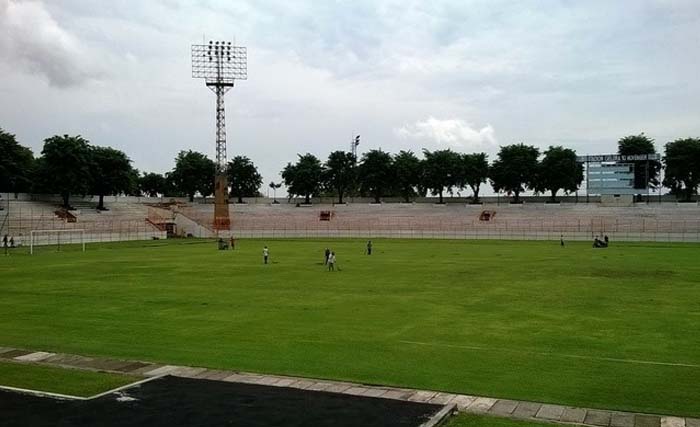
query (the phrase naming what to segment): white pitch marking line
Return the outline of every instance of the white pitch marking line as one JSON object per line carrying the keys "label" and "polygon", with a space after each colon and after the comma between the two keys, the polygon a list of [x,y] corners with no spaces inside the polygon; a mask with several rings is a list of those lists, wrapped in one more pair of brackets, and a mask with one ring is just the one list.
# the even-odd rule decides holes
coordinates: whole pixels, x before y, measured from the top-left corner
{"label": "white pitch marking line", "polygon": [[560,357],[581,359],[605,361],[624,363],[652,365],[669,366],[696,368],[700,368],[698,364],[679,363],[652,361],[633,359],[627,359],[568,354],[549,352],[540,352],[522,351],[510,349],[473,346],[451,344],[408,341],[403,340],[399,343],[426,346],[453,348],[482,351],[491,351],[506,352],[537,355],[544,356],[555,356]]}
{"label": "white pitch marking line", "polygon": [[0,390],[5,390],[38,396],[41,397],[48,397],[66,400],[91,400],[126,389],[163,377],[164,375],[147,378],[118,387],[92,396],[86,397],[70,395],[36,390],[5,386],[0,385]]}

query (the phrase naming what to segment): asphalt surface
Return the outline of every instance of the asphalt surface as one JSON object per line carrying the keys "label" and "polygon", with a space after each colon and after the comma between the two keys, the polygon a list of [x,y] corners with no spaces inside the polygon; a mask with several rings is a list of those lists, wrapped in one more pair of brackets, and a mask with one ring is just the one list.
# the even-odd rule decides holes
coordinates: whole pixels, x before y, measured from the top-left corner
{"label": "asphalt surface", "polygon": [[442,406],[394,400],[354,396],[286,388],[181,378],[167,376],[125,390],[88,401],[60,400],[0,390],[0,426],[14,426],[186,426],[293,427],[297,426],[330,427],[417,427],[438,411]]}

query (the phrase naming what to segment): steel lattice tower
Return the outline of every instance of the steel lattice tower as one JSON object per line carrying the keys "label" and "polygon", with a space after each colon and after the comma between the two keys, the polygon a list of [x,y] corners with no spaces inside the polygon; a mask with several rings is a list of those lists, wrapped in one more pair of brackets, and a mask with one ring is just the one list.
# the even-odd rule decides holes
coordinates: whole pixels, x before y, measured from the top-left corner
{"label": "steel lattice tower", "polygon": [[204,78],[206,84],[216,95],[216,164],[214,230],[230,230],[230,221],[227,192],[228,187],[227,178],[227,164],[226,141],[225,110],[224,96],[234,85],[235,80],[247,80],[247,47],[232,46],[231,42],[217,41],[209,41],[209,45],[192,45],[192,78]]}

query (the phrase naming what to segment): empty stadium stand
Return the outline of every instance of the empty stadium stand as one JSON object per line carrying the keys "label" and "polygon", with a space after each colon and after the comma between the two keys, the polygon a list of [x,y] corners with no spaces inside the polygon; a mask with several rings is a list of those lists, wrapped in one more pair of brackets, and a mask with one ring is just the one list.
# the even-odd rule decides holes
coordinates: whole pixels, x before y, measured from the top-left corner
{"label": "empty stadium stand", "polygon": [[[581,203],[547,204],[543,203],[467,205],[459,204],[436,206],[431,203],[388,203],[377,205],[358,203],[343,205],[316,205],[299,208],[293,203],[269,204],[230,204],[233,236],[244,238],[249,237],[391,237],[477,239],[518,239],[558,240],[561,235],[570,240],[590,240],[596,235],[607,235],[616,241],[700,241],[700,207],[696,204],[657,203],[639,204],[628,207],[611,207]],[[27,236],[31,230],[84,229],[87,241],[147,240],[169,236],[213,237],[213,203],[160,202],[146,198],[110,198],[106,211],[96,210],[97,204],[91,200],[73,202],[76,209],[66,212],[76,220],[71,223],[67,215],[55,215],[59,207],[57,202],[29,200],[11,200],[10,209],[0,213],[1,233]]]}
{"label": "empty stadium stand", "polygon": [[[316,236],[345,237],[398,237],[496,239],[541,239],[558,240],[561,234],[572,240],[590,240],[596,235],[607,234],[611,239],[634,241],[642,240],[663,241],[700,241],[700,208],[696,205],[681,207],[674,203],[647,204],[630,207],[602,207],[596,204],[524,204],[518,205],[502,204],[498,206],[451,205],[438,207],[428,204],[384,204],[380,206],[360,204],[336,206],[332,221],[319,221],[327,207],[322,206],[300,209],[288,203],[280,206],[261,205],[230,205],[233,233],[239,237],[312,237]],[[207,229],[212,230],[213,205],[184,206],[180,212]]]}

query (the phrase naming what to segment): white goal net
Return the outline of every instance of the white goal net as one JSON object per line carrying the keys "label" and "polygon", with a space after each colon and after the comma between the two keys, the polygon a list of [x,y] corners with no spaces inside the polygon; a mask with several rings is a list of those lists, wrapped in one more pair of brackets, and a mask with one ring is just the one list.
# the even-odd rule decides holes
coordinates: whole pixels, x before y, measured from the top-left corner
{"label": "white goal net", "polygon": [[85,230],[81,229],[62,229],[60,230],[32,230],[30,233],[30,240],[29,244],[30,248],[30,254],[33,254],[39,248],[52,248],[60,252],[62,246],[69,245],[79,245],[80,250],[85,251]]}

